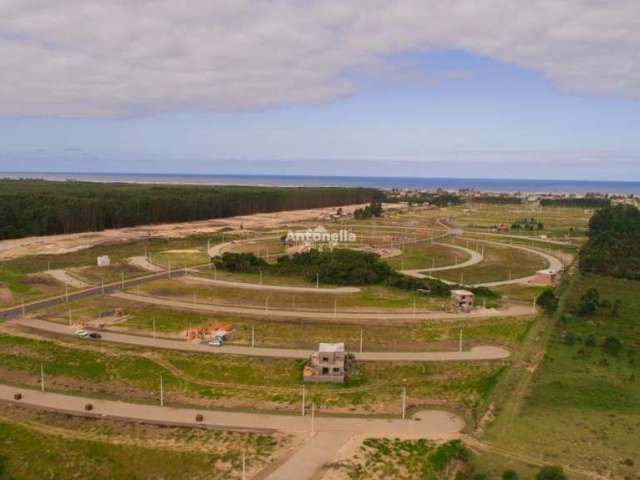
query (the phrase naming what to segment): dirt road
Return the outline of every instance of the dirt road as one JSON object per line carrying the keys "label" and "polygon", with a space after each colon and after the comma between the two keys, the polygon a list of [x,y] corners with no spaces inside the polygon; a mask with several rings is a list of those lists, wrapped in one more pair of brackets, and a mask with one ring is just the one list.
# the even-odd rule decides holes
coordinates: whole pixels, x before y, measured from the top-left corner
{"label": "dirt road", "polygon": [[89,284],[71,275],[63,269],[55,269],[46,271],[47,274],[59,281],[70,286],[71,287],[81,289],[91,287]]}
{"label": "dirt road", "polygon": [[213,279],[190,275],[180,277],[179,281],[191,284],[199,284],[223,287],[227,287],[240,289],[255,290],[271,291],[295,293],[330,294],[349,294],[359,292],[361,289],[357,287],[337,287],[333,288],[321,287],[301,287],[263,284],[242,282]]}
{"label": "dirt road", "polygon": [[468,319],[525,316],[533,315],[535,312],[531,306],[511,306],[500,310],[479,308],[469,313],[452,313],[443,311],[431,312],[384,313],[376,312],[341,312],[325,311],[268,309],[260,307],[250,307],[196,303],[172,299],[120,292],[111,295],[117,298],[130,301],[150,304],[183,310],[257,316],[262,317],[288,318],[322,320],[334,320],[338,319],[363,322],[374,320],[402,321],[407,322],[429,320],[464,320]]}
{"label": "dirt road", "polygon": [[[112,332],[101,331],[102,341],[145,347],[215,354],[227,354],[277,358],[308,359],[312,350],[277,348],[270,348],[226,345],[221,347],[213,347],[203,343],[199,343]],[[448,361],[483,361],[504,359],[510,357],[510,352],[502,347],[490,346],[477,346],[465,351],[419,352],[366,352],[355,353],[357,360],[362,361],[392,361],[415,362]],[[9,325],[18,325],[50,333],[66,335],[74,335],[75,328],[61,324],[34,319],[25,318],[10,321]],[[89,343],[94,341],[86,339]]]}

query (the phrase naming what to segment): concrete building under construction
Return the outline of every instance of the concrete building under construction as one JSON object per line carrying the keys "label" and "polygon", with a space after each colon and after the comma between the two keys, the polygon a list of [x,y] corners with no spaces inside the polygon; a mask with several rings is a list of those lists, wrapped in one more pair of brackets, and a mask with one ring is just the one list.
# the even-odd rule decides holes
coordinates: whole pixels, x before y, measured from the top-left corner
{"label": "concrete building under construction", "polygon": [[320,343],[318,350],[311,355],[303,371],[303,381],[315,383],[344,383],[354,359],[353,355],[345,352],[344,343]]}
{"label": "concrete building under construction", "polygon": [[450,309],[455,312],[464,313],[468,313],[473,309],[474,305],[474,294],[468,290],[458,289],[454,289],[456,290],[451,290]]}

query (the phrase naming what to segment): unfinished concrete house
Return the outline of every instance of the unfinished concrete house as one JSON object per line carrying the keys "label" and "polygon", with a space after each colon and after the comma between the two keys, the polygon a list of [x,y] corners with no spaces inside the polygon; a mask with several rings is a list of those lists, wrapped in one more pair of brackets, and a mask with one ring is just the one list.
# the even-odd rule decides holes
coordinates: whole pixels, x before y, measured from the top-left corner
{"label": "unfinished concrete house", "polygon": [[353,361],[353,355],[345,352],[344,343],[320,343],[318,351],[312,354],[304,368],[303,373],[303,381],[307,382],[322,383],[344,383],[346,377]]}
{"label": "unfinished concrete house", "polygon": [[465,313],[469,312],[473,309],[474,305],[474,294],[469,291],[461,289],[451,290],[450,309],[455,312]]}

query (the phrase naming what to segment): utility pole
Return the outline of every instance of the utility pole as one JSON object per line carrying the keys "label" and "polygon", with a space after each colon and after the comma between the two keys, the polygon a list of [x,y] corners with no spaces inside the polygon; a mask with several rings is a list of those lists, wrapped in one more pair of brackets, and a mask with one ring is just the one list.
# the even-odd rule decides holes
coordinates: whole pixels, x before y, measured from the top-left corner
{"label": "utility pole", "polygon": [[305,408],[306,392],[305,387],[306,386],[302,385],[302,396],[301,413],[304,418],[305,415]]}
{"label": "utility pole", "polygon": [[254,347],[255,347],[255,324],[252,324],[251,342],[251,346]]}
{"label": "utility pole", "polygon": [[161,374],[160,379],[160,406],[163,407],[164,405],[164,390],[163,381],[163,377]]}
{"label": "utility pole", "polygon": [[317,272],[316,277],[316,288],[319,288],[319,272]]}
{"label": "utility pole", "polygon": [[459,337],[459,352],[462,352],[462,344],[463,334],[463,330],[464,329],[460,328]]}
{"label": "utility pole", "polygon": [[406,418],[406,387],[403,387],[402,394],[402,419],[405,420]]}
{"label": "utility pole", "polygon": [[363,351],[363,342],[364,338],[363,331],[364,330],[361,326],[360,333],[360,353],[364,352]]}
{"label": "utility pole", "polygon": [[22,299],[22,316],[24,319],[26,312],[24,299]]}

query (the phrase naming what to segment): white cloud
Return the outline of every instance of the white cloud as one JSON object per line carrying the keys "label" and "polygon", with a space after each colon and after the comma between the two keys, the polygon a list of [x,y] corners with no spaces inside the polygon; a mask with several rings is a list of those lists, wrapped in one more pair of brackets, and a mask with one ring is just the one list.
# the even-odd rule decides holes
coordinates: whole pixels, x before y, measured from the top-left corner
{"label": "white cloud", "polygon": [[[444,49],[462,49],[539,71],[557,86],[572,93],[617,95],[640,99],[640,5],[637,0],[508,0],[447,0],[344,0],[339,2],[316,0],[99,0],[0,0],[0,116],[52,115],[89,117],[116,116],[189,108],[221,111],[258,109],[276,105],[325,102],[351,94],[357,86],[347,81],[344,71],[388,71],[388,58],[396,54]],[[412,77],[404,66],[403,76]]]}

